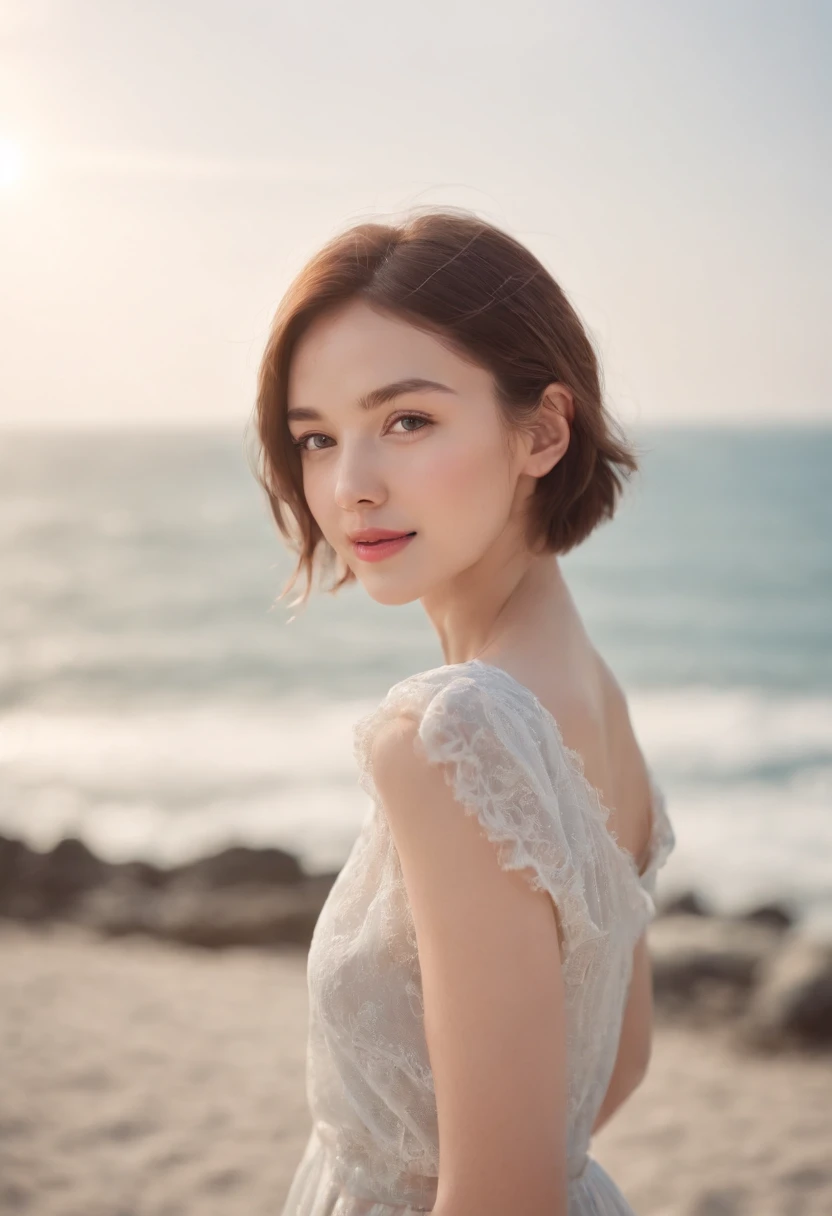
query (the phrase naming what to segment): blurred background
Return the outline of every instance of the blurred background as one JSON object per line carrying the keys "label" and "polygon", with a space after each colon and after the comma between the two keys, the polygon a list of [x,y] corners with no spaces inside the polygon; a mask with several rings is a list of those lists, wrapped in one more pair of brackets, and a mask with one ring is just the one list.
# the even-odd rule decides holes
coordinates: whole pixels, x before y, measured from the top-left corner
{"label": "blurred background", "polygon": [[[305,612],[274,601],[294,564],[283,554],[245,460],[238,423],[219,428],[117,428],[7,433],[0,456],[0,515],[4,540],[2,762],[0,829],[45,849],[65,835],[78,835],[110,861],[141,857],[170,865],[236,841],[287,847],[313,872],[339,867],[365,811],[352,754],[352,725],[397,680],[445,661],[418,602],[398,609],[375,604],[359,587],[311,599]],[[832,430],[818,427],[640,427],[646,453],[640,479],[618,517],[561,561],[592,635],[627,690],[637,734],[666,795],[679,844],[661,877],[665,887],[694,885],[726,908],[774,897],[797,898],[811,916],[823,916],[832,896]]]}
{"label": "blurred background", "polygon": [[315,598],[301,615],[276,599],[294,564],[276,533],[245,453],[257,368],[271,317],[288,282],[323,241],[349,223],[432,203],[463,206],[509,230],[543,259],[587,323],[604,366],[609,407],[645,454],[617,517],[562,563],[590,633],[626,689],[640,742],[667,797],[678,845],[659,881],[667,893],[695,888],[728,913],[766,900],[789,900],[807,923],[832,925],[832,364],[829,353],[832,90],[829,73],[832,9],[825,3],[516,0],[511,5],[451,0],[405,8],[363,0],[350,4],[5,0],[0,16],[0,830],[42,851],[76,835],[104,860],[178,865],[234,843],[280,846],[318,875],[342,865],[365,811],[352,760],[352,725],[400,678],[443,661],[420,605],[378,607],[358,588]]}
{"label": "blurred background", "polygon": [[109,858],[185,859],[232,840],[288,846],[316,871],[341,864],[364,810],[354,782],[350,726],[398,678],[443,661],[419,604],[381,609],[358,588],[315,600],[298,619],[277,596],[292,568],[245,459],[244,438],[268,324],[286,283],[323,241],[348,222],[429,202],[468,206],[525,240],[558,278],[590,327],[604,365],[610,407],[646,453],[619,517],[563,562],[591,633],[624,684],[644,748],[666,790],[679,841],[665,884],[694,881],[727,904],[777,890],[816,907],[829,898],[832,839],[832,376],[828,340],[830,308],[829,6],[764,4],[426,4],[407,16],[380,5],[30,2],[2,6],[0,91],[0,526],[1,548],[0,828],[44,848],[72,832]]}

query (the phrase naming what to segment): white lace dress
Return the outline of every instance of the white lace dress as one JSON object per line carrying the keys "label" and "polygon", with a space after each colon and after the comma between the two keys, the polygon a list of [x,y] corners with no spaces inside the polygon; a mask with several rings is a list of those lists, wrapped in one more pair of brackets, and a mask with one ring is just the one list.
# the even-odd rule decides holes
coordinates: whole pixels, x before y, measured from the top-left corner
{"label": "white lace dress", "polygon": [[393,715],[411,715],[419,724],[419,738],[430,762],[443,763],[459,803],[478,817],[504,868],[524,869],[533,887],[549,891],[558,906],[564,934],[563,970],[567,1003],[569,1216],[632,1216],[632,1208],[609,1175],[588,1152],[592,1129],[613,1069],[632,966],[633,947],[654,914],[655,877],[676,843],[662,794],[651,773],[652,825],[649,860],[641,875],[632,855],[617,843],[607,824],[608,812],[584,775],[580,755],[565,745],[556,721],[531,691],[500,668],[475,660],[416,674],[394,685],[378,707],[355,724],[355,750],[361,785],[372,798],[364,823],[317,921],[308,956],[309,1026],[307,1057],[307,1095],[313,1125],[281,1216],[403,1216],[432,1210],[436,1197],[439,1156],[435,1097],[423,1022],[424,1009],[416,940],[399,861],[370,770],[371,739],[382,722]]}

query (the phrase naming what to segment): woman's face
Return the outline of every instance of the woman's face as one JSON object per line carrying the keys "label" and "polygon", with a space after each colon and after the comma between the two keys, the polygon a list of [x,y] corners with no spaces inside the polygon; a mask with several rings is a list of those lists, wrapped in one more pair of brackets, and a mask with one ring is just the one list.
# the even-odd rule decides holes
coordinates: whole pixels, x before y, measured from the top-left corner
{"label": "woman's face", "polygon": [[[306,501],[323,534],[376,602],[401,605],[422,597],[474,565],[510,529],[520,532],[516,502],[518,478],[528,450],[520,443],[512,455],[501,427],[491,373],[462,359],[432,335],[360,301],[352,301],[334,313],[316,319],[295,347],[288,384],[288,426],[300,450]],[[369,527],[414,534],[404,545],[371,561],[354,546],[350,535]],[[443,387],[415,386],[365,408],[361,399],[389,386],[419,379]]]}

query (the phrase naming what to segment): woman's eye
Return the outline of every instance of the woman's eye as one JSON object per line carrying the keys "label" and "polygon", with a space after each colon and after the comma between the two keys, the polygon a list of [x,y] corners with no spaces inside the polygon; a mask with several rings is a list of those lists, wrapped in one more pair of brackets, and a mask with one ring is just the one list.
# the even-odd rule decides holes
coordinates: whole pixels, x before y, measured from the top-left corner
{"label": "woman's eye", "polygon": [[[402,415],[395,419],[393,425],[398,422],[415,421],[421,424],[423,424],[414,429],[418,430],[422,429],[422,425],[429,425],[429,420],[419,415]],[[409,430],[404,433],[412,433],[414,432]]]}
{"label": "woman's eye", "polygon": [[[390,424],[390,428],[400,422],[415,422],[420,424],[413,428],[408,428],[398,433],[412,434],[431,424],[430,420],[420,415],[401,415]],[[322,447],[314,444],[310,445],[310,441],[320,438],[325,441],[329,437],[319,433],[310,433],[293,442],[294,446],[302,452],[322,451]]]}
{"label": "woman's eye", "polygon": [[319,448],[307,446],[309,440],[320,437],[321,438],[327,438],[319,433],[311,433],[297,440],[293,441],[294,446],[301,451],[307,451],[320,450]]}

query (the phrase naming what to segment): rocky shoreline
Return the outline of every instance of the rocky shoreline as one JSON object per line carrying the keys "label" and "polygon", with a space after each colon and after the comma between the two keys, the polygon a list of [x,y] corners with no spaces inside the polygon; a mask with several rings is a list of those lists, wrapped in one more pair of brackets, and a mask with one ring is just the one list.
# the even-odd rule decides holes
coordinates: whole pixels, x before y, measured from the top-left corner
{"label": "rocky shoreline", "polygon": [[[109,863],[95,856],[81,841],[69,838],[42,854],[21,841],[0,836],[0,919],[42,926],[69,922],[106,938],[138,935],[210,950],[244,947],[271,949],[308,946],[317,917],[338,872],[308,876],[294,856],[279,849],[236,847],[166,870],[145,862]],[[806,937],[792,909],[772,903],[733,916],[715,915],[695,891],[661,902],[649,931],[656,1013],[662,1020],[700,1028],[720,1026],[737,1049],[754,1052],[832,1052],[832,943]]]}

